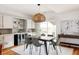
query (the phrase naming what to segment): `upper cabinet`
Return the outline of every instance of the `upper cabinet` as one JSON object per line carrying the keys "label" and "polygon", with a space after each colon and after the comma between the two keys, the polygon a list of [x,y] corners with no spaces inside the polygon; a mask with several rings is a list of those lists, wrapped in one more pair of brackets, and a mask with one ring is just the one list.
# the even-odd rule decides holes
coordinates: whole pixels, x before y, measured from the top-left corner
{"label": "upper cabinet", "polygon": [[6,32],[8,28],[8,30],[12,30],[13,33],[24,32],[26,31],[26,20],[24,19],[14,17],[5,15],[0,15],[0,29],[3,29],[1,30],[5,29]]}
{"label": "upper cabinet", "polygon": [[24,27],[24,19],[18,19],[18,29],[23,29]]}
{"label": "upper cabinet", "polygon": [[0,14],[0,28],[2,28],[2,16]]}
{"label": "upper cabinet", "polygon": [[15,33],[20,32],[18,33],[23,32],[27,31],[26,30],[26,26],[25,23],[26,25],[26,20],[24,19],[20,19],[16,18],[13,22],[13,32]]}
{"label": "upper cabinet", "polygon": [[35,27],[35,23],[30,19],[28,19],[27,22],[27,29],[34,29]]}
{"label": "upper cabinet", "polygon": [[13,17],[9,16],[0,16],[0,27],[1,29],[5,28],[9,29],[7,28],[11,28],[12,30],[13,26]]}
{"label": "upper cabinet", "polygon": [[13,18],[9,16],[4,16],[3,19],[3,28],[13,28]]}

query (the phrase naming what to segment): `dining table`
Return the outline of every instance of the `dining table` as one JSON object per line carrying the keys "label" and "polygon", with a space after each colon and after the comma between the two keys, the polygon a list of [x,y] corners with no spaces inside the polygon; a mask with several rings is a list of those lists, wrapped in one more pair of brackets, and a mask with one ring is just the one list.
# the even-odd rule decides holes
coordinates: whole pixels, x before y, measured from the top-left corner
{"label": "dining table", "polygon": [[43,36],[39,35],[36,34],[38,33],[28,33],[30,39],[31,38],[34,39],[32,38],[37,38],[39,42],[40,41],[44,42],[44,43],[46,55],[48,55],[48,44],[46,43],[50,42],[53,43],[53,40],[56,38],[52,35],[53,36],[47,35]]}

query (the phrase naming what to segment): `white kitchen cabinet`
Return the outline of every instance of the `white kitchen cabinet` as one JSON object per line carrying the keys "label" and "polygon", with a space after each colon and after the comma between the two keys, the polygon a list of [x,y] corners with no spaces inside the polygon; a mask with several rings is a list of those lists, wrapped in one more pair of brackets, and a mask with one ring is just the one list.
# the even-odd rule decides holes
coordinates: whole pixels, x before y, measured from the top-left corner
{"label": "white kitchen cabinet", "polygon": [[14,38],[13,40],[14,36],[13,34],[5,34],[4,37],[3,48],[3,49],[6,48],[14,46]]}
{"label": "white kitchen cabinet", "polygon": [[3,16],[3,28],[13,28],[13,18],[10,16]]}
{"label": "white kitchen cabinet", "polygon": [[32,20],[28,19],[27,22],[27,29],[34,29],[35,28],[35,24]]}
{"label": "white kitchen cabinet", "polygon": [[21,32],[25,31],[26,27],[26,25],[25,21],[26,23],[25,19],[21,19],[15,18],[13,21],[13,31],[14,33]]}
{"label": "white kitchen cabinet", "polygon": [[13,17],[4,15],[0,15],[0,26],[1,30],[3,28],[13,28]]}
{"label": "white kitchen cabinet", "polygon": [[0,28],[2,28],[2,16],[0,14]]}
{"label": "white kitchen cabinet", "polygon": [[18,25],[18,29],[23,29],[23,20],[20,20],[19,18]]}

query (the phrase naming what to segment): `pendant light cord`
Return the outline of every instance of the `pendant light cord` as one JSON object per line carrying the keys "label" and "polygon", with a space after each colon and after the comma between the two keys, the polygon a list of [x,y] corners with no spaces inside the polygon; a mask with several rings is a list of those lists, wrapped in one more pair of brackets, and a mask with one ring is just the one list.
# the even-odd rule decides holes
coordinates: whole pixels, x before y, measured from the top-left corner
{"label": "pendant light cord", "polygon": [[36,4],[38,5],[38,11],[40,14],[40,4]]}

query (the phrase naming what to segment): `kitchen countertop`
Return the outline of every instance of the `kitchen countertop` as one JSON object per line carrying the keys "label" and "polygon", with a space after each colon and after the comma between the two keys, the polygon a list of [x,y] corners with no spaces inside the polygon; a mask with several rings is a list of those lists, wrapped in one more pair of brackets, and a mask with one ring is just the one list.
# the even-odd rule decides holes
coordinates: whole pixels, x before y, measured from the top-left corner
{"label": "kitchen countertop", "polygon": [[24,33],[17,33],[5,34],[1,34],[0,36],[6,35],[10,35],[19,34],[25,34],[27,32],[22,32]]}
{"label": "kitchen countertop", "polygon": [[14,35],[12,34],[4,34],[0,35],[1,36],[10,35]]}
{"label": "kitchen countertop", "polygon": [[26,34],[28,32],[23,32],[21,33],[12,33],[15,34]]}

